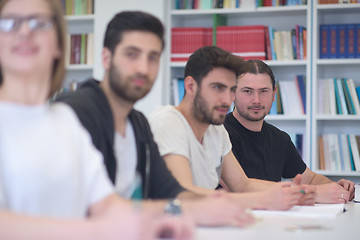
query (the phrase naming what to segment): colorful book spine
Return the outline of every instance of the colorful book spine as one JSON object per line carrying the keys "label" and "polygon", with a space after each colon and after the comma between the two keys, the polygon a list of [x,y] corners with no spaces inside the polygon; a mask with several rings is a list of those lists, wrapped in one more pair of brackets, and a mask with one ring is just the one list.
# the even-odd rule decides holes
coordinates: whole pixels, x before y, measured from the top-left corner
{"label": "colorful book spine", "polygon": [[347,42],[346,57],[349,58],[355,58],[356,56],[355,51],[356,45],[356,40],[355,31],[356,25],[354,24],[347,24],[346,27]]}
{"label": "colorful book spine", "polygon": [[328,58],[336,58],[337,56],[337,46],[338,48],[337,39],[337,35],[338,29],[337,31],[337,26],[336,24],[333,24],[329,25],[329,32],[328,36],[329,50]]}
{"label": "colorful book spine", "polygon": [[329,42],[328,44],[329,36],[328,38],[329,30],[329,25],[320,25],[320,58],[328,58],[329,52]]}
{"label": "colorful book spine", "polygon": [[255,59],[266,60],[265,43],[265,26],[261,25],[253,25],[251,26],[218,26],[216,30],[217,46],[231,52],[236,55],[241,57],[245,59]]}
{"label": "colorful book spine", "polygon": [[346,58],[346,51],[348,42],[347,37],[346,25],[344,24],[338,24],[337,27],[337,42],[336,40],[337,48],[336,46],[337,53],[336,57],[339,58]]}

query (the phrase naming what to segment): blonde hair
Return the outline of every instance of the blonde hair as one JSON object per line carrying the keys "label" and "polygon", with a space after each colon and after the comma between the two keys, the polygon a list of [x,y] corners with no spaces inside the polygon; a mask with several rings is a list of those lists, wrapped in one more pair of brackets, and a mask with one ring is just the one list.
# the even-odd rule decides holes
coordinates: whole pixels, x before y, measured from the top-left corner
{"label": "blonde hair", "polygon": [[[57,91],[61,88],[63,81],[65,73],[65,54],[66,43],[65,39],[66,33],[66,25],[64,17],[63,8],[59,0],[42,0],[47,2],[50,9],[53,15],[54,21],[54,25],[56,30],[57,40],[58,46],[61,53],[59,58],[54,60],[52,72],[50,88],[48,96],[51,96]],[[10,0],[0,0],[0,14],[4,7]],[[3,77],[1,69],[1,64],[0,66],[0,87],[3,81]]]}

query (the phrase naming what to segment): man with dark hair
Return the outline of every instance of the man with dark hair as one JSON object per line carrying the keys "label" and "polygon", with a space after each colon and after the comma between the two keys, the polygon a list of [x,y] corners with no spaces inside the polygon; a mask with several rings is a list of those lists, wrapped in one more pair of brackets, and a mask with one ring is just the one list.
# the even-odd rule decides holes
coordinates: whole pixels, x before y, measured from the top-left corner
{"label": "man with dark hair", "polygon": [[[91,135],[94,144],[104,155],[105,163],[110,179],[114,183],[116,191],[119,195],[128,198],[132,197],[137,192],[138,186],[142,185],[142,199],[170,199],[170,201],[143,201],[142,205],[152,211],[159,212],[165,211],[174,214],[186,213],[192,217],[197,224],[206,225],[244,225],[252,222],[252,217],[244,212],[244,209],[232,202],[223,193],[204,198],[185,190],[179,184],[170,173],[159,153],[148,123],[142,113],[133,109],[134,104],[149,92],[156,78],[159,67],[161,54],[164,47],[164,31],[162,23],[155,17],[147,13],[136,11],[126,11],[118,14],[111,20],[107,27],[102,54],[102,62],[105,72],[101,82],[90,80],[84,83],[76,92],[63,95],[58,99],[70,105],[75,111],[81,122]],[[191,200],[186,200],[189,198],[198,198]],[[179,199],[182,199],[180,207]],[[222,205],[221,209],[216,206]]]}
{"label": "man with dark hair", "polygon": [[[249,208],[260,209],[288,209],[298,203],[307,204],[313,204],[316,193],[314,187],[295,184],[289,182],[277,183],[247,178],[232,152],[229,137],[223,125],[226,114],[229,109],[236,86],[236,79],[239,74],[240,66],[243,60],[222,49],[212,46],[197,49],[190,57],[186,65],[184,78],[185,96],[178,106],[165,106],[152,113],[150,120],[155,139],[158,144],[160,152],[173,175],[183,187],[200,194],[212,194],[218,185],[221,178],[233,193],[228,195],[241,205]],[[301,175],[295,179],[295,183],[301,182]]]}
{"label": "man with dark hair", "polygon": [[336,183],[324,176],[315,173],[306,166],[288,134],[263,120],[271,109],[272,103],[275,99],[276,89],[274,76],[270,67],[260,60],[249,60],[241,64],[240,69],[241,74],[237,81],[237,88],[234,95],[235,110],[227,115],[224,125],[229,134],[232,145],[232,150],[235,156],[244,170],[248,177],[273,181],[279,181],[283,178],[293,178],[298,174],[302,174],[302,183],[307,184],[316,185],[317,189],[317,196],[316,201],[322,203],[338,203],[350,201],[354,196],[354,184],[350,181],[342,179]]}

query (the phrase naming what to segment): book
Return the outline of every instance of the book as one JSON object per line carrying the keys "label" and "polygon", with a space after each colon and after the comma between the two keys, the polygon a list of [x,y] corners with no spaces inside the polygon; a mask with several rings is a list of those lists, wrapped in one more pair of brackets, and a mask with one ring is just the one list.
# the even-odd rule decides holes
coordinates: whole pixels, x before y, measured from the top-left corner
{"label": "book", "polygon": [[337,25],[335,24],[330,24],[329,27],[329,32],[328,36],[329,40],[328,39],[329,45],[329,51],[328,58],[337,58],[337,46],[338,48],[337,39],[337,33],[338,35]]}
{"label": "book", "polygon": [[271,50],[272,60],[277,60],[276,53],[274,47],[274,31],[275,31],[271,26],[267,27],[269,28],[269,35]]}
{"label": "book", "polygon": [[255,59],[266,60],[265,41],[265,25],[249,25],[247,26],[216,26],[216,45],[219,47],[231,52],[235,55],[239,56],[247,60],[250,59]]}
{"label": "book", "polygon": [[282,51],[282,44],[283,44],[282,42],[281,31],[275,31],[274,34],[274,49],[276,56],[276,60],[284,60],[283,54]]}
{"label": "book", "polygon": [[343,170],[346,171],[350,171],[352,170],[351,167],[350,150],[349,147],[348,139],[346,134],[339,134],[340,139],[339,140],[339,144],[341,147],[342,160]]}
{"label": "book", "polygon": [[208,28],[198,27],[175,27],[171,29],[171,61],[187,61],[190,55],[199,48],[204,46],[208,43],[207,38]]}
{"label": "book", "polygon": [[347,40],[346,28],[346,24],[338,24],[337,27],[337,42],[336,40],[337,48],[336,47],[337,52],[336,57],[339,58],[346,58]]}
{"label": "book", "polygon": [[360,171],[360,159],[359,148],[357,144],[356,136],[353,134],[349,134],[349,137],[351,149],[351,153],[353,158],[354,166],[356,171]]}
{"label": "book", "polygon": [[286,80],[278,80],[281,91],[282,104],[283,106],[284,114],[289,115],[295,115],[299,116],[304,114],[303,113],[301,99],[300,95],[298,89],[297,91],[296,81]]}
{"label": "book", "polygon": [[340,171],[341,169],[340,151],[339,148],[338,138],[337,134],[327,134],[328,137],[329,151],[330,162],[331,170],[336,171]]}
{"label": "book", "polygon": [[294,59],[292,47],[292,43],[291,32],[289,31],[280,31],[282,39],[282,49],[281,49],[283,56],[283,60],[288,60],[286,61],[292,60]]}
{"label": "book", "polygon": [[320,58],[328,58],[329,56],[329,42],[328,44],[329,36],[328,38],[329,30],[329,25],[323,24],[321,24],[320,27]]}
{"label": "book", "polygon": [[356,24],[355,27],[355,37],[356,41],[355,46],[355,54],[356,58],[360,58],[360,23],[358,24]]}
{"label": "book", "polygon": [[360,86],[358,86],[357,88],[356,86],[356,91],[359,102],[360,100]]}
{"label": "book", "polygon": [[306,112],[306,83],[305,79],[307,77],[303,75],[297,75],[296,78],[296,85],[298,90],[301,97],[302,108],[304,115]]}
{"label": "book", "polygon": [[324,80],[320,79],[317,82],[317,111],[316,111],[318,115],[324,114]]}
{"label": "book", "polygon": [[355,168],[354,158],[353,157],[351,144],[350,139],[350,135],[347,135],[348,143],[350,158],[351,170],[353,171],[357,170]]}
{"label": "book", "polygon": [[346,79],[342,78],[341,81],[343,87],[345,99],[346,100],[346,104],[349,114],[355,114],[354,105],[351,98],[349,89]]}
{"label": "book", "polygon": [[339,94],[339,98],[342,111],[342,113],[340,114],[348,115],[348,110],[346,104],[346,102],[344,94],[344,90],[342,85],[341,80],[340,78],[336,78],[337,85]]}
{"label": "book", "polygon": [[360,104],[356,91],[355,85],[353,79],[346,79],[346,81],[349,91],[350,95],[354,108],[354,114],[360,115]]}
{"label": "book", "polygon": [[[337,82],[337,79],[335,78],[333,79],[334,83],[335,94],[336,104],[336,113],[339,114],[343,114],[342,107],[340,100],[339,89]],[[341,82],[340,83],[341,85]]]}
{"label": "book", "polygon": [[356,25],[354,24],[347,24],[346,27],[347,42],[346,47],[347,45],[346,53],[346,57],[349,58],[355,58],[356,56],[355,51],[356,45],[355,31]]}
{"label": "book", "polygon": [[336,115],[336,105],[335,92],[335,88],[334,83],[332,78],[326,80],[327,82],[327,86],[328,88],[324,90],[328,92],[328,103],[325,99],[324,104],[329,104],[329,114],[332,115]]}
{"label": "book", "polygon": [[266,59],[268,60],[272,60],[272,55],[271,46],[269,32],[269,27],[265,27],[265,39]]}
{"label": "book", "polygon": [[323,138],[324,154],[324,160],[325,170],[334,170],[331,161],[330,150],[329,135],[327,134],[323,134]]}

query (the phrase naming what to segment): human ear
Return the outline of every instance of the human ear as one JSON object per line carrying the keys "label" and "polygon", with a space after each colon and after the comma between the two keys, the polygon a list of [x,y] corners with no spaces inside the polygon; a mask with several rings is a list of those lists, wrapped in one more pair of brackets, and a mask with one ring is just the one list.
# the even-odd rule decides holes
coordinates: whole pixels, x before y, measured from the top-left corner
{"label": "human ear", "polygon": [[111,52],[108,48],[104,47],[102,51],[102,64],[104,69],[107,70],[110,68],[111,62],[111,56],[112,56]]}
{"label": "human ear", "polygon": [[192,76],[187,76],[184,80],[184,85],[186,93],[187,94],[191,95],[195,95],[197,91],[197,84],[195,80]]}

